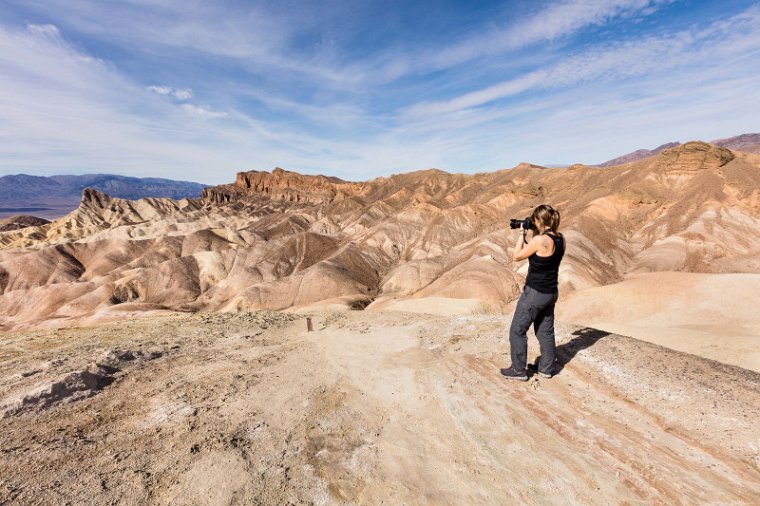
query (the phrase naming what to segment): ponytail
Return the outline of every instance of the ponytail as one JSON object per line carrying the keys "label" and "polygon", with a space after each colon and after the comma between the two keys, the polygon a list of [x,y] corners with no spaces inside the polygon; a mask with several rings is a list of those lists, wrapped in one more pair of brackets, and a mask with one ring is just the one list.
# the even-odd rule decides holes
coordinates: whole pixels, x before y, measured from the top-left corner
{"label": "ponytail", "polygon": [[558,234],[558,230],[560,223],[560,213],[549,205],[545,204],[536,207],[533,212],[531,218],[533,222],[538,223],[551,230],[555,235]]}
{"label": "ponytail", "polygon": [[558,234],[558,230],[560,223],[561,218],[559,212],[551,207],[550,225],[549,226],[554,234]]}

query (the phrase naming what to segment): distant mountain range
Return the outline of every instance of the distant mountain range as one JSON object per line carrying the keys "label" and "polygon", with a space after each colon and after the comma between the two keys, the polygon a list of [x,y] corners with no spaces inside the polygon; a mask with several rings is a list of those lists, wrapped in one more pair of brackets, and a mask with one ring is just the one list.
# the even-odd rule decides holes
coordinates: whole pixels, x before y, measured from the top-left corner
{"label": "distant mountain range", "polygon": [[205,186],[199,183],[156,178],[140,178],[103,174],[79,175],[64,175],[44,177],[19,174],[0,177],[0,218],[20,214],[29,214],[50,219],[60,217],[77,208],[80,202],[83,189],[89,187],[103,192],[109,195],[132,200],[148,197],[165,197],[177,199],[198,197]]}
{"label": "distant mountain range", "polygon": [[[45,177],[20,174],[0,177],[0,220],[17,215],[32,215],[40,218],[57,219],[76,209],[81,201],[82,191],[86,188],[92,188],[113,197],[134,200],[147,197],[165,197],[174,199],[191,198],[198,198],[206,186],[198,183],[157,178],[139,178],[105,174],[75,175],[64,175]],[[760,133],[751,133],[729,138],[710,141],[713,145],[729,149],[760,154]],[[670,142],[652,149],[640,149],[597,165],[599,167],[609,167],[637,161],[656,155],[670,148],[680,146],[681,142]],[[14,227],[23,223],[15,219],[14,224],[6,223],[0,224],[5,227]]]}
{"label": "distant mountain range", "polygon": [[[709,141],[710,144],[729,149],[760,154],[760,133],[750,133],[728,138]],[[681,145],[681,142],[669,142],[651,150],[647,149],[640,149],[597,165],[600,167],[608,167],[636,161],[655,155],[669,148]]]}

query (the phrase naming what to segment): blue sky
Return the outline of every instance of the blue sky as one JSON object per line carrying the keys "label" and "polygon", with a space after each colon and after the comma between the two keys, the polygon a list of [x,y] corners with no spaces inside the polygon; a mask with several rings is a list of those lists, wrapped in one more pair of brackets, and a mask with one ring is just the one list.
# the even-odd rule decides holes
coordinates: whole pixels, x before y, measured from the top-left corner
{"label": "blue sky", "polygon": [[191,180],[212,184],[232,181],[237,170],[269,170],[276,166],[305,173],[322,173],[355,180],[432,167],[466,174],[511,167],[523,161],[541,164],[597,163],[633,150],[675,140],[712,139],[760,131],[760,3],[751,1],[589,0],[492,2],[475,0],[278,2],[169,0],[0,0],[0,175],[21,172],[40,175],[100,172]]}

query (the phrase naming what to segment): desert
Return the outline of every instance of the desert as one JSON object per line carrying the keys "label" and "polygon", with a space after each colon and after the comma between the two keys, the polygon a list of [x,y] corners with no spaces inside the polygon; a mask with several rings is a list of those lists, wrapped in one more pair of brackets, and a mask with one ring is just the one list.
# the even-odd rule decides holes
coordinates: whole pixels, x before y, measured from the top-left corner
{"label": "desert", "polygon": [[[499,172],[465,175],[429,170],[358,182],[285,171],[239,173],[234,183],[205,189],[199,199],[118,199],[87,188],[78,209],[60,219],[0,232],[2,356],[2,492],[4,501],[184,504],[376,504],[380,503],[491,504],[507,499],[533,503],[752,503],[760,492],[760,450],[756,437],[760,388],[757,234],[760,206],[757,155],[693,141],[637,161],[604,168],[581,166],[553,169],[526,164]],[[517,389],[498,373],[509,361],[507,330],[528,266],[512,261],[513,236],[506,217],[523,216],[544,200],[563,209],[563,230],[569,244],[560,275],[562,297],[557,307],[558,374],[549,380],[536,376]],[[539,353],[530,337],[530,360]]]}
{"label": "desert", "polygon": [[[4,501],[53,504],[58,502],[156,504],[490,504],[513,500],[529,503],[752,503],[759,493],[757,431],[759,389],[757,373],[590,328],[567,325],[557,326],[561,372],[550,380],[535,378],[526,386],[512,387],[497,371],[509,359],[504,347],[505,318],[488,315],[434,316],[400,312],[343,311],[312,314],[314,332],[306,332],[305,317],[277,312],[200,314],[142,318],[91,327],[9,333],[4,340],[2,389],[18,399],[3,408],[0,471]],[[90,384],[75,375],[86,371],[95,375]],[[48,391],[57,391],[60,398],[45,397]]]}
{"label": "desert", "polygon": [[760,504],[760,31],[760,2],[667,0],[309,1],[221,0],[2,0],[0,11],[0,505],[374,506],[379,505],[755,506]]}

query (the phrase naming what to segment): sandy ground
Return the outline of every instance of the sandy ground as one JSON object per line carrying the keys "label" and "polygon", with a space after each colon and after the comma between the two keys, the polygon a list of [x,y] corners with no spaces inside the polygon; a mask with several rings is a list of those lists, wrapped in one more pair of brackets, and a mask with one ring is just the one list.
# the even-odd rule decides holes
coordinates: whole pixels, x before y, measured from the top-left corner
{"label": "sandy ground", "polygon": [[387,311],[398,311],[415,313],[430,314],[442,316],[451,316],[477,313],[490,307],[486,303],[477,299],[462,299],[442,297],[421,297],[419,298],[387,299],[374,302],[367,307],[367,311],[374,311],[378,310]]}
{"label": "sandy ground", "polygon": [[557,306],[557,315],[563,320],[633,337],[674,349],[760,372],[760,274],[718,274],[663,272],[633,276],[620,283],[574,292]]}
{"label": "sandy ground", "polygon": [[501,378],[498,368],[509,364],[505,334],[509,318],[485,315],[451,317],[393,312],[352,312],[314,314],[314,332],[306,333],[305,316],[275,313],[201,314],[146,318],[93,327],[5,333],[0,345],[0,503],[51,504],[495,504],[516,501],[522,504],[752,504],[760,494],[760,374],[589,328],[558,326],[561,371],[554,378],[515,382]]}

